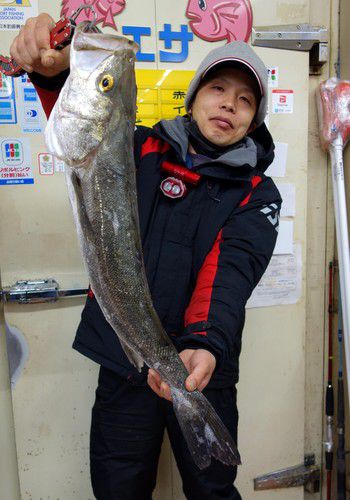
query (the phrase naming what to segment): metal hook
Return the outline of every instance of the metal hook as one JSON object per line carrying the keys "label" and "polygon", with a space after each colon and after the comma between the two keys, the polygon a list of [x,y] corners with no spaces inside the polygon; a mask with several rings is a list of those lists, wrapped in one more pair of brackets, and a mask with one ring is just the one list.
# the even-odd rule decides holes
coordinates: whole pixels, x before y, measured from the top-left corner
{"label": "metal hook", "polygon": [[81,5],[76,11],[75,10],[69,20],[75,24],[76,24],[75,21],[79,15],[83,10],[91,10],[93,14],[93,20],[87,23],[83,31],[101,32],[101,31],[96,25],[97,19],[97,15],[95,10],[92,4],[83,4],[85,5]]}

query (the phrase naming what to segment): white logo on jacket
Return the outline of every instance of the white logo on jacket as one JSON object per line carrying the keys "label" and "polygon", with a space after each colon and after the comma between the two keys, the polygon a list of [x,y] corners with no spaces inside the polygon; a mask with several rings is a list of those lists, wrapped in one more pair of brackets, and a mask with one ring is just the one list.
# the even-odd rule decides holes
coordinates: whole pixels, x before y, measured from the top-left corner
{"label": "white logo on jacket", "polygon": [[279,211],[278,206],[274,203],[265,207],[261,210],[262,213],[267,216],[268,221],[274,226],[276,231],[278,232],[279,228]]}

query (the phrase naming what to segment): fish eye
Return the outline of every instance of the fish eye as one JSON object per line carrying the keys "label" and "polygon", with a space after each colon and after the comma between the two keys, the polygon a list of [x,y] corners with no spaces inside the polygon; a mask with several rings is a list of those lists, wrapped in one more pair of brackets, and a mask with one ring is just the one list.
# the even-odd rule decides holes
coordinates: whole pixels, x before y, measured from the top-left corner
{"label": "fish eye", "polygon": [[114,79],[112,75],[106,74],[101,77],[99,84],[99,89],[103,92],[107,92],[111,90],[113,88],[114,84]]}
{"label": "fish eye", "polygon": [[200,9],[204,11],[204,9],[205,11],[207,7],[206,0],[198,0]]}

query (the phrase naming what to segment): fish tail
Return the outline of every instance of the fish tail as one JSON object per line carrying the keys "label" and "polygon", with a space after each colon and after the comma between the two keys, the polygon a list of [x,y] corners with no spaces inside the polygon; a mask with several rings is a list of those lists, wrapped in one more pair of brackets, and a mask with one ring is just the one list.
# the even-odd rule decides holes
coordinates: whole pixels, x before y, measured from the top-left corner
{"label": "fish tail", "polygon": [[226,465],[237,465],[241,463],[239,453],[232,437],[227,429],[209,402],[202,393],[198,391],[190,392],[171,387],[171,391],[175,413],[189,449],[197,466],[201,469],[210,466],[212,456]]}

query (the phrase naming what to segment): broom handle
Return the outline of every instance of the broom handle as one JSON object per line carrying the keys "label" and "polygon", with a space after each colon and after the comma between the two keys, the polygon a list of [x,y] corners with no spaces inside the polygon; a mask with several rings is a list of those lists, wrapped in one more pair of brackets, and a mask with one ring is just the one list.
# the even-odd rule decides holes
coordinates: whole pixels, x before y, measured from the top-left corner
{"label": "broom handle", "polygon": [[[345,348],[346,370],[348,382],[350,382],[350,254],[347,215],[344,175],[343,154],[343,141],[341,135],[339,135],[331,144],[330,149],[334,203],[337,243],[339,266],[342,311],[343,317],[343,329]],[[348,391],[350,402],[350,383],[348,383]]]}

